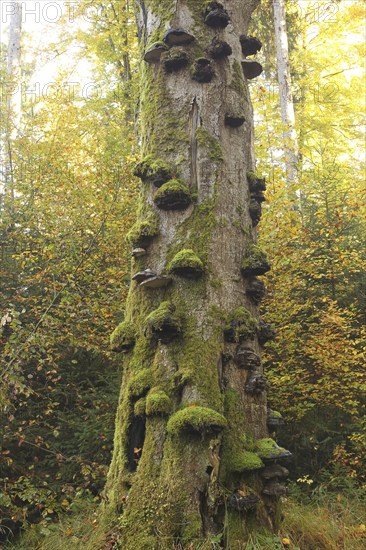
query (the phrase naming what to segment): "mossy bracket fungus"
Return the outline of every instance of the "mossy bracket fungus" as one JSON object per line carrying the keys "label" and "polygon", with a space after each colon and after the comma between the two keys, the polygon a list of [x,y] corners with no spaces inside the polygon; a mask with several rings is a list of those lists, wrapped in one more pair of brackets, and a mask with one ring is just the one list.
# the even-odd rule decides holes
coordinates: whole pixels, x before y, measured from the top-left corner
{"label": "mossy bracket fungus", "polygon": [[221,432],[226,426],[227,422],[224,416],[217,412],[209,408],[198,406],[189,406],[176,412],[169,420],[167,426],[168,433],[172,435],[178,435],[185,432],[196,432],[202,434],[200,435],[211,434],[210,435]]}

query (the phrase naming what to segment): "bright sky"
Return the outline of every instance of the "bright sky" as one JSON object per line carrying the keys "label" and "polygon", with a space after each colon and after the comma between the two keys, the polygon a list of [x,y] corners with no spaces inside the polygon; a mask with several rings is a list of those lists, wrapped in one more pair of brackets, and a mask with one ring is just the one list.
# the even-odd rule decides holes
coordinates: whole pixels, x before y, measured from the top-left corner
{"label": "bright sky", "polygon": [[25,45],[23,49],[23,59],[25,63],[36,63],[36,68],[27,87],[26,93],[40,99],[47,93],[51,93],[53,84],[59,71],[65,71],[68,76],[65,81],[65,89],[69,89],[82,94],[84,89],[88,92],[92,87],[92,67],[90,62],[85,58],[76,62],[80,51],[76,46],[67,48],[63,47],[63,39],[59,23],[63,19],[69,27],[81,28],[87,30],[91,12],[86,11],[82,15],[81,20],[75,21],[75,12],[78,6],[78,1],[60,0],[29,0],[18,2],[7,0],[0,0],[0,34],[1,41],[7,43],[10,18],[14,10],[20,8],[16,5],[21,4],[22,14],[22,23],[23,41]]}

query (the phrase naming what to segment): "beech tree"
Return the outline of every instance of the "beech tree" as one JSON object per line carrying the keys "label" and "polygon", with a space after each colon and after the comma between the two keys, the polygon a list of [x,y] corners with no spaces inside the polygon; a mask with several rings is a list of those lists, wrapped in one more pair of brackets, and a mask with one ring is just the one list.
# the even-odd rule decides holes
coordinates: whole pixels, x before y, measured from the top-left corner
{"label": "beech tree", "polygon": [[257,0],[213,2],[203,0],[139,0],[137,14],[141,54],[140,106],[142,158],[134,173],[142,180],[138,220],[129,235],[132,251],[132,279],[124,319],[111,336],[111,349],[122,354],[123,379],[117,415],[113,457],[105,492],[105,517],[120,516],[120,543],[122,548],[211,548],[213,540],[233,549],[242,548],[251,531],[261,526],[273,530],[279,522],[278,497],[286,491],[280,480],[288,474],[282,463],[291,455],[268,436],[267,417],[273,430],[278,417],[266,406],[266,381],[261,364],[260,349],[274,332],[259,319],[258,306],[266,291],[259,277],[271,268],[266,257],[257,244],[256,227],[259,221],[266,182],[256,174],[253,150],[253,118],[247,80],[258,76],[263,68],[253,57],[262,47],[258,39],[245,34]]}

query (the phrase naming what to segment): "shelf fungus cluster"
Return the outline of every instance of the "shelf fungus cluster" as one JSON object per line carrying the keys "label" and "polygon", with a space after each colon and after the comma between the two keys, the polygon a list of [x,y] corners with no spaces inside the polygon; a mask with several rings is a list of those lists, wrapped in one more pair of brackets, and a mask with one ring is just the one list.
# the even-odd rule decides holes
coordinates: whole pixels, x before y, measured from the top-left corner
{"label": "shelf fungus cluster", "polygon": [[[211,44],[206,50],[208,57],[195,57],[195,49],[196,37],[191,33],[183,28],[169,28],[160,40],[148,46],[143,57],[146,63],[154,65],[161,63],[167,73],[172,73],[182,70],[191,64],[191,78],[200,83],[209,83],[215,77],[215,70],[209,58],[217,61],[232,55],[233,50],[228,42],[215,35]],[[261,48],[261,42],[255,37],[240,35],[240,43],[244,59],[241,61],[243,73],[246,79],[253,79],[260,75],[263,69],[260,63],[253,59],[247,59],[248,56],[255,55]],[[228,12],[221,3],[213,1],[208,3],[203,12],[204,23],[219,33],[229,25],[230,19]],[[225,118],[225,124],[234,127],[242,126],[245,118],[227,114]]]}
{"label": "shelf fungus cluster", "polygon": [[166,301],[161,303],[157,309],[148,315],[146,322],[146,328],[156,340],[158,340],[165,344],[169,343],[180,335],[182,330],[181,320],[177,314],[175,306],[170,301]]}
{"label": "shelf fungus cluster", "polygon": [[264,192],[266,190],[265,179],[257,177],[254,172],[247,172],[247,178],[250,194],[250,203],[249,210],[252,221],[254,227],[257,226],[260,220],[262,212],[261,204],[265,201]]}
{"label": "shelf fungus cluster", "polygon": [[280,412],[268,408],[267,413],[267,424],[269,431],[273,432],[277,430],[277,429],[285,424],[284,420]]}
{"label": "shelf fungus cluster", "polygon": [[240,40],[242,51],[245,58],[242,62],[242,67],[244,74],[247,79],[252,79],[258,77],[262,73],[263,69],[260,63],[253,59],[247,59],[247,57],[257,54],[260,50],[262,46],[261,42],[255,37],[245,35],[241,35]]}

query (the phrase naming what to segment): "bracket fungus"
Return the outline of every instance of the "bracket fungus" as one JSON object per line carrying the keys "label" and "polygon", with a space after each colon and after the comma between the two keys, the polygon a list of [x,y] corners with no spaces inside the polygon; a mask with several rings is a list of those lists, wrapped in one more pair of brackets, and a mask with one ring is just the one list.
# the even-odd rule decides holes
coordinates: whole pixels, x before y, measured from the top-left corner
{"label": "bracket fungus", "polygon": [[204,20],[207,25],[216,28],[224,28],[230,23],[230,18],[227,11],[220,2],[213,1],[208,3],[204,12]]}
{"label": "bracket fungus", "polygon": [[225,125],[233,128],[237,128],[243,125],[245,121],[245,117],[243,113],[226,113],[225,116]]}
{"label": "bracket fungus", "polygon": [[146,398],[146,416],[159,416],[169,415],[172,409],[172,403],[169,397],[164,391],[157,388],[152,388],[148,394]]}
{"label": "bracket fungus", "polygon": [[252,220],[253,227],[256,227],[261,219],[262,211],[261,203],[256,200],[252,197],[249,204],[249,213]]}
{"label": "bracket fungus", "polygon": [[143,182],[147,183],[151,183],[157,187],[161,186],[172,178],[172,171],[170,167],[166,162],[161,159],[156,158],[152,155],[147,155],[143,160],[136,164],[134,171],[134,175],[140,178]]}
{"label": "bracket fungus", "polygon": [[146,409],[146,399],[147,398],[143,397],[139,399],[134,403],[134,414],[136,417],[140,417],[145,415]]}
{"label": "bracket fungus", "polygon": [[203,274],[204,268],[203,264],[199,257],[195,254],[193,250],[189,249],[184,249],[179,252],[175,255],[171,261],[168,266],[168,272],[184,277],[191,279],[195,279],[199,278]]}
{"label": "bracket fungus", "polygon": [[140,258],[146,255],[146,250],[143,248],[139,247],[134,249],[133,250],[131,254],[134,258]]}
{"label": "bracket fungus", "polygon": [[273,431],[277,429],[279,427],[284,425],[284,420],[280,412],[276,411],[273,410],[269,408],[267,411],[267,425],[269,429]]}
{"label": "bracket fungus", "polygon": [[200,83],[209,83],[215,75],[214,70],[209,59],[203,57],[199,57],[201,58],[196,59],[193,65],[191,75],[192,73],[192,79]]}
{"label": "bracket fungus", "polygon": [[263,72],[263,68],[261,64],[258,62],[254,60],[250,59],[246,59],[241,62],[241,63],[244,75],[246,79],[253,79],[257,77]]}
{"label": "bracket fungus", "polygon": [[244,340],[253,338],[258,327],[257,321],[245,307],[239,307],[228,316],[227,322],[224,328],[224,332],[225,340],[230,343],[239,343],[244,341]]}
{"label": "bracket fungus", "polygon": [[232,53],[232,49],[231,47],[226,41],[220,40],[216,37],[215,37],[207,50],[207,53],[214,59],[219,59],[230,56]]}
{"label": "bracket fungus", "polygon": [[133,348],[135,344],[136,334],[135,328],[131,322],[127,321],[122,321],[112,333],[110,337],[110,346],[112,351],[117,353],[122,352],[126,352]]}
{"label": "bracket fungus", "polygon": [[228,505],[235,510],[239,512],[247,512],[255,509],[259,500],[258,496],[254,494],[242,495],[240,491],[234,493],[229,497],[228,501]]}
{"label": "bracket fungus", "polygon": [[235,358],[235,362],[238,367],[250,370],[258,368],[261,366],[261,359],[252,349],[239,346],[236,353]]}
{"label": "bracket fungus", "polygon": [[240,473],[249,472],[257,470],[264,468],[264,464],[260,457],[256,453],[249,451],[232,451],[232,455],[227,462],[227,469],[231,472],[236,473]]}
{"label": "bracket fungus", "polygon": [[154,338],[158,339],[163,343],[168,343],[181,334],[181,324],[179,319],[175,312],[176,308],[171,302],[165,301],[160,304],[158,308],[148,315],[146,322],[147,327],[151,332]]}
{"label": "bracket fungus", "polygon": [[262,48],[262,44],[260,40],[258,38],[251,36],[244,35],[240,35],[240,37],[239,38],[243,54],[245,57],[257,54],[261,49]]}
{"label": "bracket fungus", "polygon": [[146,248],[150,243],[153,238],[158,234],[158,230],[159,218],[155,213],[150,213],[145,220],[138,220],[133,226],[127,235],[127,239],[133,247],[139,247]]}
{"label": "bracket fungus", "polygon": [[168,49],[167,45],[162,42],[157,42],[153,44],[146,50],[146,51],[143,58],[145,62],[149,63],[150,64],[154,64],[159,62],[161,58],[161,55],[168,50]]}
{"label": "bracket fungus", "polygon": [[224,416],[212,409],[199,406],[188,406],[172,415],[167,424],[167,430],[170,435],[178,435],[183,432],[195,432],[199,433],[203,436],[207,434],[213,434],[220,433],[226,426],[227,422]]}
{"label": "bracket fungus", "polygon": [[244,277],[249,277],[263,275],[270,270],[270,265],[266,255],[262,249],[257,246],[252,244],[248,249],[245,256],[241,266],[241,271]]}
{"label": "bracket fungus", "polygon": [[170,180],[157,190],[153,199],[156,205],[163,210],[184,210],[191,204],[192,198],[189,189],[185,184],[178,180]]}
{"label": "bracket fungus", "polygon": [[279,464],[274,463],[267,466],[266,467],[261,473],[261,477],[266,480],[276,479],[287,478],[289,475],[289,470]]}
{"label": "bracket fungus", "polygon": [[263,489],[263,494],[265,494],[269,496],[273,496],[278,497],[287,495],[288,491],[285,485],[282,484],[277,481],[272,480],[268,484],[267,483]]}
{"label": "bracket fungus", "polygon": [[256,278],[250,279],[247,285],[246,293],[251,299],[255,305],[258,305],[266,295],[266,288],[263,282]]}
{"label": "bracket fungus", "polygon": [[247,383],[246,382],[245,391],[249,394],[253,396],[259,396],[268,389],[268,384],[267,379],[260,371],[255,370],[250,373]]}
{"label": "bracket fungus", "polygon": [[132,276],[132,280],[136,282],[138,284],[140,284],[150,278],[156,276],[156,273],[149,269],[147,269],[142,271],[141,271]]}
{"label": "bracket fungus", "polygon": [[149,278],[140,283],[140,286],[143,288],[154,289],[158,289],[165,288],[170,285],[171,281],[173,280],[169,277],[162,275],[158,275]]}
{"label": "bracket fungus", "polygon": [[292,453],[284,448],[279,446],[273,439],[269,438],[264,438],[256,441],[256,452],[264,462],[275,462],[278,460],[290,459],[292,457]]}
{"label": "bracket fungus", "polygon": [[259,191],[263,191],[262,192],[266,190],[266,185],[265,178],[261,178],[257,176],[254,172],[248,172],[247,175],[247,179],[249,187],[250,192],[255,193]]}
{"label": "bracket fungus", "polygon": [[271,324],[266,323],[261,319],[259,319],[258,340],[260,345],[263,346],[269,341],[275,339],[276,335],[276,331]]}
{"label": "bracket fungus", "polygon": [[132,397],[137,398],[141,398],[145,396],[151,387],[153,381],[152,374],[150,369],[142,369],[135,374],[132,378],[129,383],[129,392]]}
{"label": "bracket fungus", "polygon": [[178,71],[184,68],[188,65],[189,61],[188,55],[182,48],[176,47],[162,54],[161,59],[166,71],[170,73]]}
{"label": "bracket fungus", "polygon": [[165,44],[167,44],[169,47],[185,45],[189,44],[195,40],[194,36],[183,28],[171,28],[166,31],[163,39]]}

